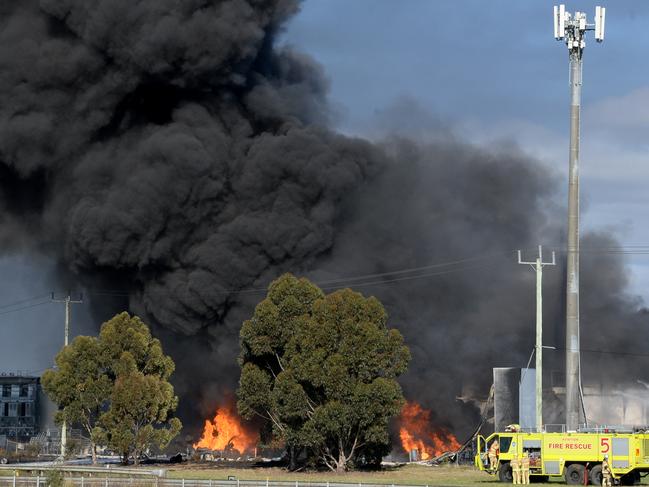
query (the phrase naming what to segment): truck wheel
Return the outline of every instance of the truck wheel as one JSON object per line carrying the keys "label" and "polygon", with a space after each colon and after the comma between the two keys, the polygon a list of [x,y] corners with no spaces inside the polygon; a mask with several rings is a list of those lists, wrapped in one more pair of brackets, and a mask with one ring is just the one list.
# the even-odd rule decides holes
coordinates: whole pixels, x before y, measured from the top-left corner
{"label": "truck wheel", "polygon": [[621,477],[620,481],[620,485],[629,486],[640,484],[640,476],[638,472],[631,472]]}
{"label": "truck wheel", "polygon": [[513,483],[513,477],[512,470],[511,466],[509,462],[504,462],[506,463],[501,463],[498,474],[501,482],[506,483]]}
{"label": "truck wheel", "polygon": [[572,485],[584,485],[585,467],[580,464],[572,464],[565,468],[565,479],[567,484]]}
{"label": "truck wheel", "polygon": [[602,468],[600,464],[594,466],[593,467],[590,471],[590,483],[593,485],[597,485],[601,486],[602,484]]}

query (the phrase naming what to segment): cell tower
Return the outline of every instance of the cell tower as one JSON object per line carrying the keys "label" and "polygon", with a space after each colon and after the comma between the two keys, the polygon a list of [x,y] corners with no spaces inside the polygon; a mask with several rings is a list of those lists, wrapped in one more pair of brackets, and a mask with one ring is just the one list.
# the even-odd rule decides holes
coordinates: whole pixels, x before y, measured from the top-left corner
{"label": "cell tower", "polygon": [[596,42],[603,42],[604,36],[605,8],[596,6],[595,24],[587,24],[586,13],[576,12],[572,15],[565,11],[565,5],[554,6],[554,36],[556,40],[565,40],[569,52],[571,99],[570,126],[569,175],[568,228],[566,310],[566,424],[568,431],[578,430],[581,392],[579,317],[579,144],[582,73],[582,58],[585,45],[585,32],[594,29]]}

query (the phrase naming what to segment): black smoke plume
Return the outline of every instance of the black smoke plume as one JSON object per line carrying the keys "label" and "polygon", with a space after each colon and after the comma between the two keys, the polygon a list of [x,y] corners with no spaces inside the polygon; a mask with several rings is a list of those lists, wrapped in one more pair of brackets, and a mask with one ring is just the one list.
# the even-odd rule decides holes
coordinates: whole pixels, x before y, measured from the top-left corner
{"label": "black smoke plume", "polygon": [[[533,343],[533,279],[514,263],[512,249],[532,249],[540,242],[561,242],[562,219],[556,204],[559,181],[519,151],[479,149],[447,135],[428,145],[395,138],[377,144],[333,132],[326,101],[327,83],[320,65],[301,53],[273,45],[284,22],[299,10],[298,0],[4,0],[0,5],[0,248],[5,254],[33,252],[48,255],[60,265],[62,282],[83,285],[101,321],[125,305],[151,322],[178,364],[176,381],[186,425],[198,426],[237,380],[238,329],[271,280],[286,271],[310,275],[328,289],[345,284],[380,297],[413,349],[414,361],[404,384],[407,395],[433,408],[436,421],[461,433],[474,427],[476,408],[455,399],[462,394],[487,395],[493,366],[524,365]],[[637,313],[639,303],[626,296],[623,264],[618,258],[600,256],[596,272],[584,257],[584,341],[593,347],[640,348],[647,345],[647,318]],[[562,278],[560,270],[549,271],[546,315],[557,330],[554,343],[561,346]],[[394,275],[385,272],[459,260],[456,264]],[[616,378],[623,369],[617,361],[614,366],[591,369]],[[363,280],[337,281],[348,276],[377,275]],[[611,237],[591,236],[595,248]],[[646,367],[638,376],[647,379]]]}

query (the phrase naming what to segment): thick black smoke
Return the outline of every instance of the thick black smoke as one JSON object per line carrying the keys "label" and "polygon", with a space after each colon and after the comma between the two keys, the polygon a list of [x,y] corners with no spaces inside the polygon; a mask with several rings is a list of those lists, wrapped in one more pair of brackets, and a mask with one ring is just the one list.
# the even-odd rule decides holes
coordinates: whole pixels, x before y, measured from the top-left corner
{"label": "thick black smoke", "polygon": [[[384,146],[392,161],[381,174],[357,193],[348,222],[344,223],[328,262],[316,276],[324,280],[331,276],[380,274],[396,269],[414,269],[425,263],[443,263],[419,270],[351,281],[351,285],[375,294],[387,305],[393,321],[402,329],[414,358],[404,384],[407,395],[432,407],[436,421],[461,434],[469,434],[480,420],[473,398],[486,398],[491,384],[493,367],[525,367],[535,343],[535,275],[532,269],[517,264],[516,248],[522,250],[524,260],[533,261],[538,254],[537,245],[543,242],[546,262],[552,249],[557,252],[558,266],[544,268],[544,344],[558,349],[545,351],[545,384],[562,388],[565,334],[565,266],[564,209],[557,205],[561,181],[517,149],[488,150],[465,144],[451,137],[428,144],[418,144],[401,139],[387,141]],[[584,385],[604,388],[603,392],[623,391],[649,375],[642,355],[649,344],[649,316],[641,300],[627,294],[628,281],[622,256],[614,250],[620,245],[607,233],[590,233],[582,237],[581,276],[581,332]],[[562,398],[552,397],[546,402],[545,417],[546,423],[564,423]],[[602,408],[588,418],[606,422],[606,408]]]}
{"label": "thick black smoke", "polygon": [[[61,265],[63,279],[84,285],[102,320],[120,305],[119,298],[152,323],[179,365],[176,379],[186,424],[196,425],[239,377],[236,362],[238,328],[264,293],[256,291],[284,271],[306,274],[323,281],[470,258],[452,266],[423,270],[424,278],[412,279],[412,273],[376,277],[348,283],[385,300],[394,324],[401,328],[414,352],[413,368],[404,382],[407,394],[433,408],[438,421],[461,432],[471,428],[476,409],[455,400],[460,394],[487,394],[492,366],[523,365],[532,346],[533,279],[514,263],[512,249],[532,249],[539,241],[561,242],[559,213],[554,206],[558,181],[517,150],[486,151],[447,136],[427,146],[396,138],[377,145],[337,134],[328,128],[327,85],[320,66],[303,54],[272,45],[282,24],[299,9],[297,0],[5,0],[0,5],[0,249],[6,253],[33,251],[48,254]],[[626,297],[623,264],[614,258],[599,263],[595,277],[584,259],[584,342],[603,348],[620,329],[613,346],[624,349],[647,341],[647,319],[635,313],[639,304]],[[560,271],[548,271],[548,314],[559,329],[562,303]],[[595,246],[609,237],[593,236]]]}

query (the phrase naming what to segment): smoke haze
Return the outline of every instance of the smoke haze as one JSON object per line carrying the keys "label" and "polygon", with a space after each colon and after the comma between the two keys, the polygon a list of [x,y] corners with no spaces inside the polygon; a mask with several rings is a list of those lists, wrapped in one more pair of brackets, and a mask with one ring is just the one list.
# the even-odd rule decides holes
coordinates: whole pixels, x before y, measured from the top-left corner
{"label": "smoke haze", "polygon": [[[295,0],[138,0],[10,0],[0,3],[0,250],[6,255],[41,253],[56,262],[60,282],[77,282],[87,289],[98,323],[125,306],[150,322],[177,363],[176,381],[183,419],[192,433],[214,409],[216,402],[237,385],[238,328],[264,293],[257,290],[285,271],[308,275],[327,288],[342,284],[330,280],[461,260],[454,265],[342,283],[384,300],[393,325],[402,330],[413,352],[412,368],[403,382],[406,394],[432,408],[436,421],[462,434],[473,428],[477,410],[455,399],[465,392],[487,395],[493,366],[524,366],[533,344],[534,276],[514,261],[514,248],[533,253],[538,242],[562,243],[563,213],[556,203],[561,182],[517,148],[489,149],[472,146],[444,131],[427,144],[396,137],[375,143],[338,134],[331,129],[324,70],[312,59],[291,49],[273,46],[282,24],[299,9]],[[641,304],[625,294],[626,276],[620,255],[583,254],[582,346],[596,350],[643,350],[649,342],[647,313],[637,311]],[[546,272],[548,342],[562,347],[562,273],[560,266]],[[629,361],[590,361],[584,356],[587,379],[605,381],[626,376]],[[600,248],[615,245],[608,234],[585,236],[584,247]],[[649,380],[645,367],[636,378]]]}

